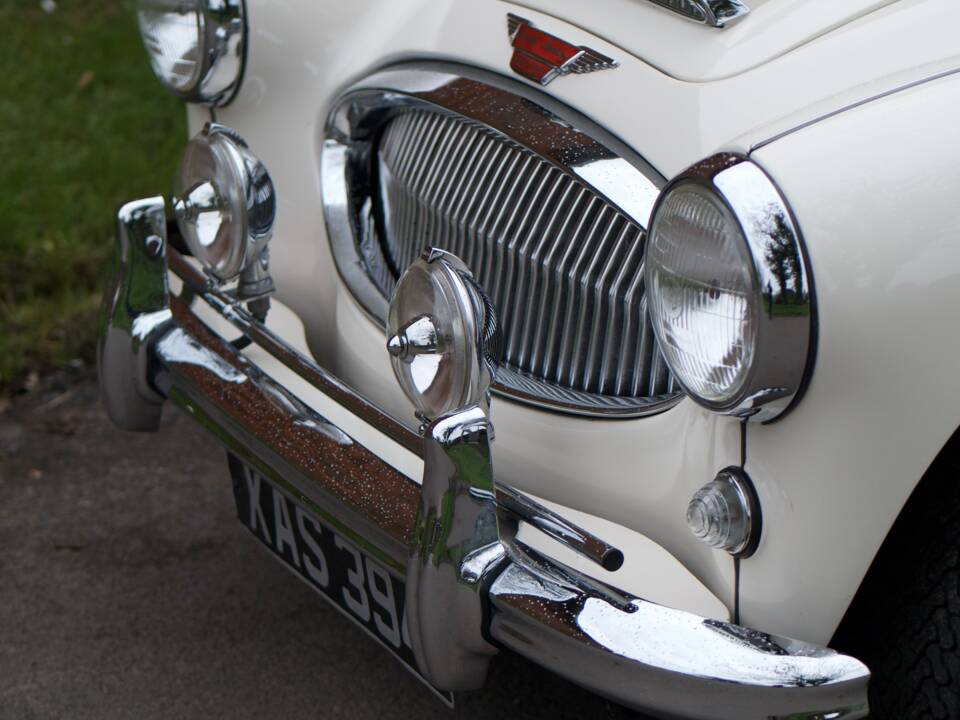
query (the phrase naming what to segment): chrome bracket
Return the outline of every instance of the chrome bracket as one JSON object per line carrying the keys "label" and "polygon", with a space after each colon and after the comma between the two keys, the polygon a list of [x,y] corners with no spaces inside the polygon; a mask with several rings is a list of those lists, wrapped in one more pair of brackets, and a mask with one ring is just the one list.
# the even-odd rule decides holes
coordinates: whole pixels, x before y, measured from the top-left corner
{"label": "chrome bracket", "polygon": [[[622,552],[510,487],[495,485],[491,449],[493,427],[489,418],[490,386],[496,371],[499,341],[494,307],[460,259],[446,252],[428,249],[401,279],[391,304],[388,352],[401,385],[426,422],[422,427],[424,467],[421,497],[406,569],[406,617],[413,651],[423,675],[441,690],[464,690],[482,687],[490,658],[497,651],[485,636],[490,614],[485,611],[490,586],[512,556],[518,523],[524,521],[608,570],[616,570],[623,562]],[[429,360],[417,375],[410,366],[422,360]]]}
{"label": "chrome bracket", "polygon": [[507,555],[500,536],[491,451],[493,432],[488,413],[490,388],[496,361],[485,351],[496,331],[492,307],[464,264],[455,255],[428,249],[400,280],[390,308],[391,330],[387,348],[396,375],[422,420],[424,466],[421,495],[406,567],[406,619],[412,648],[422,675],[439,689],[447,691],[477,689],[484,684],[490,657],[498,651],[485,637],[485,604],[489,582]]}
{"label": "chrome bracket", "polygon": [[750,10],[749,6],[739,0],[650,0],[650,1],[687,18],[715,28],[723,28],[745,16]]}
{"label": "chrome bracket", "polygon": [[483,635],[485,586],[505,558],[505,549],[500,542],[490,446],[492,427],[485,410],[479,406],[472,406],[440,418],[424,428],[424,469],[421,499],[406,574],[406,613],[412,646],[422,673],[437,687],[444,690],[465,690],[480,688],[485,680],[490,657],[498,651]]}
{"label": "chrome bracket", "polygon": [[166,266],[167,237],[164,200],[161,196],[128,202],[117,213],[117,265],[115,273],[105,292],[97,352],[99,383],[102,398],[110,419],[121,428],[134,431],[156,431],[160,424],[163,396],[149,384],[150,339],[158,335],[157,330],[171,322]]}

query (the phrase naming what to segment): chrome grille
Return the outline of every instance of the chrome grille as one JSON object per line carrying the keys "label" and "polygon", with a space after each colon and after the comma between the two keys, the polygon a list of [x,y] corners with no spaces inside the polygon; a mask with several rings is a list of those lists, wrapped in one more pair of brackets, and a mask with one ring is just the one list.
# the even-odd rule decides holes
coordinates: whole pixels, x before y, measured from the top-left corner
{"label": "chrome grille", "polygon": [[529,400],[546,399],[553,404],[615,410],[636,405],[639,398],[662,398],[678,390],[658,350],[647,317],[642,276],[645,231],[581,181],[497,131],[458,115],[432,110],[410,110],[394,116],[382,129],[377,154],[380,241],[390,273],[377,274],[387,295],[399,274],[428,246],[445,248],[465,260],[497,307],[503,327],[506,370],[497,381]]}

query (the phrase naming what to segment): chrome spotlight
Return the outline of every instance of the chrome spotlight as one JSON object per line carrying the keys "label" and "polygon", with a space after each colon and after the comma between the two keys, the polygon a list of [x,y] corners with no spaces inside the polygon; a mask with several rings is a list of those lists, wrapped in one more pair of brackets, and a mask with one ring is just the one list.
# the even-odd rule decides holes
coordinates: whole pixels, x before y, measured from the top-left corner
{"label": "chrome spotlight", "polygon": [[406,619],[414,655],[423,674],[434,686],[446,690],[472,689],[482,685],[490,658],[497,650],[482,633],[484,584],[506,556],[500,537],[490,443],[494,432],[489,420],[489,390],[495,370],[496,324],[493,308],[465,265],[454,255],[430,248],[407,269],[396,287],[389,311],[387,350],[400,385],[417,410],[424,441],[424,470],[420,505],[406,569]]}
{"label": "chrome spotlight", "polygon": [[209,122],[200,133],[189,142],[181,158],[173,206],[181,234],[190,251],[200,262],[207,273],[221,284],[239,277],[238,298],[246,300],[265,296],[275,289],[269,274],[267,249],[276,216],[275,190],[270,176],[262,162],[251,153],[245,141],[232,128]]}
{"label": "chrome spotlight", "polygon": [[492,306],[460,258],[441,250],[430,249],[409,267],[397,285],[388,315],[388,349],[395,374],[404,392],[414,405],[421,420],[431,420],[453,411],[473,405],[488,406],[489,389],[496,368],[499,333]]}

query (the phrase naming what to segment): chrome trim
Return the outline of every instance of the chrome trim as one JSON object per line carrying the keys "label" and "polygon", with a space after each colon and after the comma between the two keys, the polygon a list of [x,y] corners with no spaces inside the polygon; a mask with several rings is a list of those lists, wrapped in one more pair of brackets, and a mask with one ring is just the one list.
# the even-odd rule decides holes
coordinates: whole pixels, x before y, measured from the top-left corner
{"label": "chrome trim", "polygon": [[723,28],[748,14],[750,9],[747,5],[739,0],[649,0],[649,1],[692,20],[718,28]]}
{"label": "chrome trim", "polygon": [[[197,0],[196,5],[202,27],[201,68],[193,87],[184,91],[179,91],[164,85],[172,94],[188,102],[202,103],[215,107],[223,107],[232,102],[242,82],[246,61],[248,28],[245,0]],[[183,3],[172,2],[179,9]]]}
{"label": "chrome trim", "polygon": [[[395,442],[420,457],[425,453],[421,436],[368,400],[327,371],[289,346],[202,273],[171,248],[167,254],[168,266],[196,296],[208,304],[239,331],[298,376]],[[617,548],[505,484],[497,483],[496,500],[498,508],[531,525],[586,558],[609,570],[617,570],[623,563],[623,553]],[[138,322],[143,326],[148,318],[170,319],[169,310],[142,316]]]}
{"label": "chrome trim", "polygon": [[490,446],[493,430],[485,410],[476,404],[444,416],[431,423],[424,431],[424,469],[420,504],[406,571],[406,617],[414,654],[425,677],[438,688],[451,691],[477,689],[484,684],[490,659],[497,651],[484,634],[484,596],[486,587],[502,565],[506,555],[500,543]]}
{"label": "chrome trim", "polygon": [[205,72],[197,90],[197,100],[216,107],[223,107],[232,102],[242,83],[245,67],[249,32],[247,24],[246,0],[207,0],[205,11],[208,54],[208,61]]}
{"label": "chrome trim", "polygon": [[[816,313],[815,294],[809,260],[799,229],[787,202],[771,178],[751,159],[736,154],[722,153],[695,164],[670,181],[661,196],[661,202],[673,188],[685,183],[695,183],[706,187],[725,203],[739,224],[751,257],[756,285],[763,295],[758,319],[757,342],[749,375],[736,397],[724,403],[713,403],[688,393],[692,399],[709,409],[753,421],[768,422],[781,417],[799,401],[809,381],[816,354]],[[793,277],[793,288],[781,287],[777,278],[781,263],[789,263]],[[789,313],[774,311],[780,299],[786,299],[789,293]]]}
{"label": "chrome trim", "polygon": [[551,562],[512,552],[511,562],[490,587],[490,601],[494,610],[489,634],[501,644],[578,684],[633,709],[671,717],[700,718],[707,720],[769,720],[773,718],[864,718],[868,714],[867,691],[868,671],[858,660],[812,644],[771,635],[628,597],[622,605]]}
{"label": "chrome trim", "polygon": [[[533,89],[475,69],[440,63],[417,63],[384,69],[349,87],[338,97],[329,116],[321,157],[321,182],[328,237],[340,277],[374,321],[383,325],[388,311],[384,277],[394,277],[377,239],[374,195],[379,192],[373,166],[382,127],[398,114],[425,110],[448,118],[457,117],[486,132],[491,131],[542,159],[558,177],[568,176],[617,210],[643,232],[664,180],[642,158],[592,122]],[[680,398],[664,365],[659,372],[648,372],[658,388],[648,388],[646,379],[637,384],[635,397],[630,395],[632,385],[618,377],[616,385],[629,390],[605,390],[609,395],[568,388],[505,366],[494,388],[496,393],[538,407],[594,417],[637,417],[660,412],[676,404]],[[663,364],[655,347],[645,346],[651,365]],[[589,354],[591,363],[598,363],[606,351],[602,347]],[[586,373],[588,367],[569,367],[563,373]],[[604,361],[597,373],[617,372]],[[479,187],[476,203],[488,200]],[[583,340],[586,345],[593,337],[587,328]],[[419,174],[431,171],[417,166]],[[633,295],[642,296],[642,286]]]}
{"label": "chrome trim", "polygon": [[377,428],[390,439],[418,455],[422,455],[422,442],[419,435],[366,399],[340,380],[288,345],[248,312],[209,278],[198,270],[176,251],[171,250],[167,254],[168,267],[194,292],[242,333],[306,382],[320,390],[361,419]]}
{"label": "chrome trim", "polygon": [[148,382],[150,355],[148,340],[171,323],[164,257],[167,243],[164,199],[160,196],[126,203],[118,210],[116,221],[117,269],[105,291],[97,350],[97,360],[100,394],[108,415],[117,426],[130,431],[155,431],[159,428],[163,398]]}
{"label": "chrome trim", "polygon": [[515,521],[523,521],[610,572],[616,571],[623,565],[624,555],[622,551],[563,517],[524,494],[502,483],[496,485],[496,499],[498,508],[503,512],[511,514]]}
{"label": "chrome trim", "polygon": [[749,149],[749,155],[781,139],[824,121],[828,120],[852,110],[891,96],[953,75],[960,74],[960,67],[954,67],[917,80],[910,81],[881,92],[868,96],[841,106],[779,131],[772,135],[754,142]]}
{"label": "chrome trim", "polygon": [[[462,627],[463,637],[478,638],[509,648],[591,690],[637,710],[696,718],[766,720],[771,717],[865,717],[868,671],[859,661],[808,643],[786,639],[648,603],[549,560],[515,541],[516,523],[499,514],[499,546],[472,542],[476,536],[457,536],[473,548],[461,564],[458,584],[481,598],[483,611],[479,628]],[[421,502],[435,506],[435,493],[422,500],[420,487],[281,388],[230,343],[212,333],[192,312],[187,300],[166,294],[166,254],[175,272],[190,266],[162,244],[145,242],[161,219],[162,200],[156,198],[127,205],[119,220],[118,246],[128,259],[132,252],[152,252],[151,262],[129,261],[117,266],[118,277],[108,293],[102,344],[116,341],[109,329],[117,316],[122,327],[138,327],[138,342],[147,357],[140,377],[100,370],[105,397],[118,397],[112,386],[133,381],[182,408],[232,451],[400,577],[405,577]],[[223,306],[220,293],[199,276],[202,298],[234,325],[246,325],[267,353],[287,365],[306,370],[293,349],[279,344],[234,301]],[[490,437],[483,410],[440,419],[431,432],[442,468],[452,446]],[[474,488],[473,505],[489,515],[491,468],[482,444],[476,444],[471,461],[458,464],[449,477],[463,502]],[[336,401],[353,392],[321,375],[320,390]],[[465,533],[469,524],[459,501],[446,527]],[[450,587],[427,585],[425,602],[439,602]],[[115,288],[124,288],[125,310],[115,316]],[[387,416],[375,409],[367,414],[376,429]],[[443,623],[443,616],[421,615],[429,623]],[[467,616],[475,622],[475,604],[467,603]],[[144,241],[134,246],[128,240],[138,237]]]}

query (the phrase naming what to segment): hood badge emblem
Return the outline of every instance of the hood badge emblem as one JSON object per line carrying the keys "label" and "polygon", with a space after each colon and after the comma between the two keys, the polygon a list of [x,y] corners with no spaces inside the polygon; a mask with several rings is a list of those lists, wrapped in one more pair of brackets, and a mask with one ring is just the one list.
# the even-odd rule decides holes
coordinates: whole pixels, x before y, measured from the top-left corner
{"label": "hood badge emblem", "polygon": [[558,76],[572,73],[583,74],[617,67],[619,63],[615,60],[587,47],[573,45],[562,39],[537,29],[530,21],[513,14],[507,14],[508,30],[513,50],[513,54],[510,64],[511,69],[524,77],[545,86]]}

